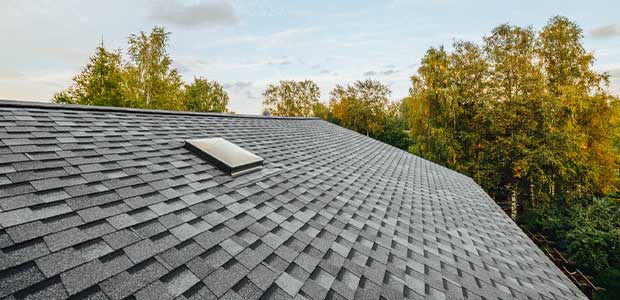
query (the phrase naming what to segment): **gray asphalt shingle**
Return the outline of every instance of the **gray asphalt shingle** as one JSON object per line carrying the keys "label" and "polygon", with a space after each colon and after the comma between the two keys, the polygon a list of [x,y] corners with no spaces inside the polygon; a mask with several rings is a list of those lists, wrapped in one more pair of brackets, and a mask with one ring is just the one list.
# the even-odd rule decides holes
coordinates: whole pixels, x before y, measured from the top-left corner
{"label": "gray asphalt shingle", "polygon": [[[367,137],[318,119],[263,117],[200,113],[185,113],[27,103],[0,101],[0,298],[13,299],[122,299],[133,296],[138,299],[443,299],[586,299],[583,295],[472,179]],[[263,170],[233,178],[182,146],[187,139],[222,137],[265,159]]]}

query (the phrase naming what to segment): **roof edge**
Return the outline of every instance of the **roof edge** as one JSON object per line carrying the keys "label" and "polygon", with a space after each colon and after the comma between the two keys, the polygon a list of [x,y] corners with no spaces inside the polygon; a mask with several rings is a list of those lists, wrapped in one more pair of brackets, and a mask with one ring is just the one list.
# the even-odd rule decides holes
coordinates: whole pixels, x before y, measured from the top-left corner
{"label": "roof edge", "polygon": [[77,104],[61,104],[45,102],[22,100],[14,100],[0,99],[0,107],[27,108],[33,108],[57,110],[68,110],[85,111],[118,112],[131,113],[154,114],[186,115],[201,116],[236,118],[270,119],[282,119],[305,120],[316,120],[321,119],[316,117],[297,117],[275,116],[269,116],[242,114],[236,114],[209,112],[199,112],[179,111],[161,110],[105,106],[75,105]]}

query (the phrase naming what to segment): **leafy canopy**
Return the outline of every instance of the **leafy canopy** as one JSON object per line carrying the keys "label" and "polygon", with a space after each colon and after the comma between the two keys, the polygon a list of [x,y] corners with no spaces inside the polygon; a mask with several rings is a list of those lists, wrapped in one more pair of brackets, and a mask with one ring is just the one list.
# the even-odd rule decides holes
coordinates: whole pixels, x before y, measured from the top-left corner
{"label": "leafy canopy", "polygon": [[161,27],[154,27],[150,33],[142,32],[128,36],[128,45],[127,58],[125,61],[120,50],[112,51],[106,50],[103,43],[97,48],[82,71],[73,78],[73,84],[65,90],[54,95],[52,102],[74,104],[175,110],[226,112],[229,99],[227,94],[219,83],[202,78],[195,78],[193,83],[184,84],[178,72],[172,65],[172,61],[167,50],[169,43],[170,33]]}
{"label": "leafy canopy", "polygon": [[582,33],[578,25],[563,17],[553,17],[539,33],[528,27],[500,25],[485,37],[482,45],[457,41],[450,53],[442,47],[429,49],[412,79],[410,94],[403,102],[409,107],[408,117],[412,142],[410,151],[471,176],[498,200],[513,198],[518,207],[533,206],[552,199],[572,200],[610,192],[616,188],[617,178],[614,173],[618,169],[617,135],[608,134],[617,128],[617,99],[606,94],[607,74],[597,74],[592,68],[594,57],[584,49],[581,43]]}
{"label": "leafy canopy", "polygon": [[318,85],[310,80],[298,81],[288,80],[284,80],[275,85],[271,83],[263,94],[264,99],[263,101],[264,111],[270,115],[279,116],[292,116],[307,117],[315,115],[315,111],[320,104],[319,100],[320,96],[320,91]]}
{"label": "leafy canopy", "polygon": [[89,61],[81,72],[73,78],[73,85],[66,90],[55,94],[52,101],[56,103],[107,106],[125,106],[126,101],[125,94],[126,89],[120,51],[111,52],[105,49],[103,43],[95,49],[95,53],[89,58]]}
{"label": "leafy canopy", "polygon": [[137,106],[142,107],[156,109],[179,110],[183,109],[180,91],[182,84],[181,78],[176,69],[172,68],[172,60],[169,56],[166,49],[168,45],[170,33],[165,31],[163,27],[154,27],[152,31],[148,35],[142,31],[140,33],[130,35],[128,41],[128,52],[129,60],[126,65],[126,69],[128,84],[128,96]]}
{"label": "leafy canopy", "polygon": [[331,98],[329,103],[330,109],[336,122],[340,125],[373,137],[378,137],[383,131],[385,118],[391,92],[387,86],[377,81],[368,79],[363,81],[357,81],[352,85],[343,86],[337,85],[330,93]]}
{"label": "leafy canopy", "polygon": [[229,98],[227,94],[219,83],[215,81],[209,81],[204,78],[195,78],[193,83],[185,85],[184,94],[185,108],[190,111],[203,112],[226,112]]}

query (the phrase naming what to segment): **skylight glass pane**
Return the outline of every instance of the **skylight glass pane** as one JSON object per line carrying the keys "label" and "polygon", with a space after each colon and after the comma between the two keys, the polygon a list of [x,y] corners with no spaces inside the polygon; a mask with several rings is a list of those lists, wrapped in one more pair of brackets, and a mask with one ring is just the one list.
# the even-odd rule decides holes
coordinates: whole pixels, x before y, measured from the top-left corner
{"label": "skylight glass pane", "polygon": [[264,160],[260,157],[222,138],[208,138],[204,139],[196,139],[186,141],[187,147],[225,171],[231,173],[232,176],[243,174],[252,171],[261,167]]}

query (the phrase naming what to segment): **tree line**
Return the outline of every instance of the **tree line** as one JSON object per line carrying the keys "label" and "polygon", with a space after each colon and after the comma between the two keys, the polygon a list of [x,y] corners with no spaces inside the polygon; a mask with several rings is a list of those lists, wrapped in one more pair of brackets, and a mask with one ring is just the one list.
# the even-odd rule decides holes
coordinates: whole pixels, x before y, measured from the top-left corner
{"label": "tree line", "polygon": [[408,131],[406,142],[409,151],[472,177],[498,200],[509,199],[512,205],[512,214],[515,219],[521,210],[547,205],[553,200],[565,202],[608,194],[616,190],[618,183],[618,99],[607,92],[609,75],[593,71],[594,56],[585,50],[582,44],[583,33],[575,23],[564,17],[553,17],[539,33],[528,27],[500,25],[484,38],[481,45],[465,41],[455,42],[449,50],[442,46],[430,48],[425,54],[417,71],[411,78],[410,95],[399,101],[390,103],[388,87],[374,80],[358,81],[348,86],[337,86],[330,93],[328,105],[320,103],[318,87],[310,81],[296,82],[282,81],[277,85],[270,85],[264,95],[265,110],[273,115],[317,116],[384,141],[392,127],[398,127],[401,133]]}
{"label": "tree line", "polygon": [[[95,50],[79,74],[73,77],[72,84],[67,88],[55,94],[51,100],[55,103],[156,109],[203,112],[222,112],[235,113],[228,109],[229,96],[220,83],[201,77],[194,78],[193,82],[187,84],[183,81],[168,52],[170,34],[162,27],[154,27],[150,33],[142,32],[130,35],[127,40],[127,49],[108,50],[102,42]],[[310,80],[299,81],[285,80],[269,85],[263,94],[263,113],[276,116],[317,116],[406,150],[410,147],[406,121],[401,114],[400,103],[391,103],[390,98],[391,92],[387,86],[377,81],[368,79],[346,86],[339,85],[330,92],[331,98],[327,105],[320,102],[320,90],[317,84]]]}
{"label": "tree line", "polygon": [[161,27],[155,27],[149,34],[142,32],[128,36],[126,57],[121,49],[110,51],[104,47],[103,42],[97,48],[82,71],[74,77],[72,85],[66,89],[55,94],[52,101],[56,103],[140,108],[205,112],[226,112],[229,99],[228,95],[217,81],[210,80],[200,77],[196,78],[190,83],[184,83],[179,73],[172,65],[172,60],[167,51],[170,34]]}
{"label": "tree line", "polygon": [[327,104],[320,102],[320,91],[318,85],[310,80],[299,81],[285,80],[275,84],[270,84],[263,94],[264,113],[269,115],[284,116],[318,117],[405,150],[409,148],[409,136],[407,132],[407,122],[401,111],[402,102],[390,102],[391,91],[387,86],[375,80],[367,79],[357,81],[349,85],[337,85],[329,94],[329,100]]}
{"label": "tree line", "polygon": [[576,24],[564,17],[552,17],[539,33],[528,27],[504,25],[496,27],[480,46],[469,42],[456,42],[451,52],[442,47],[429,49],[424,57],[416,75],[412,77],[411,95],[405,100],[411,108],[409,118],[411,134],[415,137],[411,151],[471,176],[497,199],[511,199],[513,219],[521,209],[535,208],[553,201],[569,202],[597,195],[608,194],[616,189],[618,165],[617,129],[618,99],[607,93],[608,74],[593,71],[594,56],[582,47],[583,32]]}

